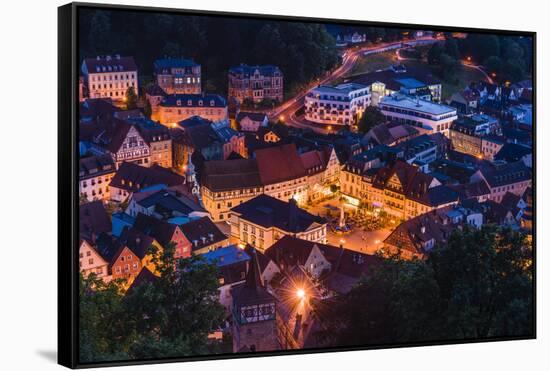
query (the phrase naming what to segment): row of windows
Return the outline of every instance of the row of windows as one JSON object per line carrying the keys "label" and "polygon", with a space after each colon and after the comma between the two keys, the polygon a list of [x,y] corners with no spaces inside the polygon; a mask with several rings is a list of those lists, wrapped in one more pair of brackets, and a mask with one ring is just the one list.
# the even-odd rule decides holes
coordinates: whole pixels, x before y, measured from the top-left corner
{"label": "row of windows", "polygon": [[[113,87],[113,85],[112,83],[106,84],[102,84],[104,85],[98,84],[99,85],[92,84],[92,90],[96,90],[96,86],[98,90],[99,89],[114,89],[112,88],[118,89],[126,87],[127,88],[131,86],[131,87],[135,87],[135,83],[133,82],[129,83],[127,81],[124,85],[124,83],[117,84],[119,83],[115,83]],[[116,95],[118,96],[118,92],[115,93],[117,93]]]}
{"label": "row of windows", "polygon": [[101,76],[91,75],[91,81],[103,81],[124,80],[135,79],[135,74],[133,73],[122,74],[118,75],[119,74],[113,74],[105,75]]}
{"label": "row of windows", "polygon": [[[188,116],[191,115],[220,115],[224,112],[223,111],[222,109],[204,109],[200,110],[190,109],[183,110],[178,108],[175,112],[179,115],[180,115],[184,114]],[[164,112],[169,113],[173,113],[172,109],[164,109]]]}
{"label": "row of windows", "polygon": [[[100,176],[96,178],[92,178],[89,183],[91,186],[95,186],[97,184],[102,184],[103,182],[107,182],[106,183],[110,181],[114,175],[115,174],[110,174],[112,175],[105,175],[104,177]],[[81,183],[82,188],[86,188],[88,185],[88,181],[84,180]]]}
{"label": "row of windows", "polygon": [[390,106],[382,105],[381,103],[380,108],[382,111],[393,112],[407,115],[417,117],[423,118],[435,121],[443,120],[457,115],[455,112],[449,113],[450,114],[441,115],[438,117],[433,115],[422,113],[416,111],[398,108]]}
{"label": "row of windows", "polygon": [[[124,272],[127,273],[130,271],[130,265],[128,264],[127,263],[124,267]],[[115,271],[115,272],[119,274],[123,271],[122,270],[121,266],[116,266]],[[138,268],[138,263],[133,263],[132,266],[132,270],[136,271]]]}

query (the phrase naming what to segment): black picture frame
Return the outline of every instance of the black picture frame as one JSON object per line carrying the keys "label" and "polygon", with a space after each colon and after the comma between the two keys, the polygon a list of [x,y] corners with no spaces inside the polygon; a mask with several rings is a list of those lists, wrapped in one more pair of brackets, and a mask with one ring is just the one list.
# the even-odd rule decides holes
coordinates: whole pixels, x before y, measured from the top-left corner
{"label": "black picture frame", "polygon": [[[58,273],[58,363],[69,368],[83,368],[197,361],[269,356],[393,348],[516,340],[536,339],[536,229],[537,205],[536,146],[537,98],[536,53],[536,32],[448,26],[332,19],[274,15],[192,10],[138,6],[85,3],[69,3],[58,8]],[[238,354],[229,354],[113,362],[80,363],[78,356],[78,256],[76,247],[79,243],[78,230],[78,82],[79,73],[78,54],[78,10],[89,8],[125,11],[173,13],[188,15],[201,15],[215,17],[232,17],[244,19],[276,20],[335,24],[388,27],[450,32],[484,33],[532,37],[533,92],[532,96],[533,106],[533,244],[533,329],[532,336],[509,337],[501,338],[466,339],[458,341],[426,341],[398,344],[380,344],[373,346],[339,347]]]}

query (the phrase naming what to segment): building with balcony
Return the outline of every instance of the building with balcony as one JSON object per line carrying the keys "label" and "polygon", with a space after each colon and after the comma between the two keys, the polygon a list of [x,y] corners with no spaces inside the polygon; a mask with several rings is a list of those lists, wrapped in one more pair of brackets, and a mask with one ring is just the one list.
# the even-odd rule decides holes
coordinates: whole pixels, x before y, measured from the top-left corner
{"label": "building with balcony", "polygon": [[266,100],[270,100],[278,102],[282,102],[283,98],[283,72],[276,66],[271,65],[255,66],[249,66],[245,64],[229,69],[228,78],[228,98],[235,98],[241,103],[248,100],[257,103]]}
{"label": "building with balcony", "polygon": [[335,86],[319,86],[311,90],[305,97],[305,118],[310,121],[317,123],[335,125],[352,125],[356,124],[364,111],[366,107],[370,105],[370,87],[364,85],[353,83],[348,83]]}

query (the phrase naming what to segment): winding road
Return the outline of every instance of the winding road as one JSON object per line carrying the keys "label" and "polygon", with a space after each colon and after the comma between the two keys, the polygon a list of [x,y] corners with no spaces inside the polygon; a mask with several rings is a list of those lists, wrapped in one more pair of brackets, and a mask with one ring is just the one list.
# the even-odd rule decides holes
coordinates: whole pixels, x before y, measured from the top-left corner
{"label": "winding road", "polygon": [[402,48],[404,43],[409,46],[414,46],[420,44],[434,43],[443,40],[440,38],[425,37],[412,40],[378,44],[373,46],[363,47],[353,47],[349,48],[345,51],[342,63],[339,67],[332,71],[325,77],[310,85],[308,88],[301,91],[292,98],[288,100],[268,113],[269,119],[273,121],[279,120],[283,122],[287,125],[299,128],[309,128],[315,131],[323,134],[327,134],[331,133],[331,126],[316,124],[300,120],[295,114],[304,104],[305,97],[309,90],[318,85],[325,85],[346,76],[352,69],[362,55],[370,55],[396,49]]}

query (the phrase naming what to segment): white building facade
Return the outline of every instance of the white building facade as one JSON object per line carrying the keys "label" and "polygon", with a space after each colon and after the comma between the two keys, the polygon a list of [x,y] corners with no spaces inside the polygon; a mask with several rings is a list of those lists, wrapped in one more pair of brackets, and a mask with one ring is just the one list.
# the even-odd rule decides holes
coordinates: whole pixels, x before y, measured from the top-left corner
{"label": "white building facade", "polygon": [[119,54],[114,56],[109,56],[92,58],[88,58],[83,61],[82,70],[85,82],[87,85],[89,98],[110,98],[114,101],[124,101],[125,99],[127,90],[132,87],[137,97],[139,93],[138,84],[138,72],[133,57],[121,57]]}
{"label": "white building facade", "polygon": [[333,125],[352,125],[357,123],[357,121],[362,115],[366,107],[370,105],[371,101],[370,87],[364,85],[353,83],[348,83],[335,86],[320,86],[311,90],[305,97],[305,118],[310,121],[317,123]]}
{"label": "white building facade", "polygon": [[452,123],[458,118],[457,114],[457,110],[453,107],[419,99],[400,94],[395,94],[391,96],[383,97],[380,101],[378,105],[382,113],[389,121],[407,124],[424,129],[428,134],[439,132],[443,133],[447,137],[449,137],[449,129]]}

